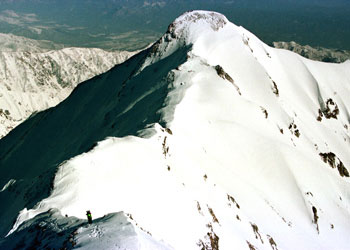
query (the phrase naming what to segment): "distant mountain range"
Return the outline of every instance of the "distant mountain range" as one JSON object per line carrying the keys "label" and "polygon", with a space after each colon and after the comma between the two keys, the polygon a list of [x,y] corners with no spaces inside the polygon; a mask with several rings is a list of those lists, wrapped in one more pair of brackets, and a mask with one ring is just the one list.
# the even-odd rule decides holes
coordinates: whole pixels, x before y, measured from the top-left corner
{"label": "distant mountain range", "polygon": [[26,38],[21,36],[17,36],[12,34],[8,34],[0,33],[0,52],[46,52],[44,51],[63,49],[64,45],[57,44],[53,42],[45,40],[37,40]]}
{"label": "distant mountain range", "polygon": [[314,48],[308,45],[303,46],[303,45],[298,44],[295,42],[273,42],[273,46],[276,48],[286,49],[294,52],[306,58],[307,58],[318,61],[327,62],[339,63],[344,62],[347,60],[350,60],[350,51],[343,50],[337,49],[328,49],[320,47]]}
{"label": "distant mountain range", "polygon": [[0,44],[2,44],[0,56],[0,138],[7,134],[8,132],[33,113],[54,106],[66,98],[77,85],[77,84],[102,73],[108,70],[117,64],[121,63],[130,57],[135,52],[118,51],[108,52],[101,49],[79,48],[67,48],[48,51],[48,49],[59,48],[60,46],[50,42],[42,41],[37,41],[11,35],[0,34]]}
{"label": "distant mountain range", "polygon": [[261,37],[263,41],[270,44],[274,41],[295,41],[301,44],[331,48],[350,50],[350,31],[347,24],[350,23],[350,2],[343,0],[330,1],[326,0],[299,0],[295,1],[269,0],[260,1],[256,0],[221,0],[217,1],[209,0],[127,0],[114,0],[92,1],[75,0],[71,1],[65,0],[60,1],[54,0],[43,1],[30,0],[0,1],[0,30],[4,33],[10,33],[39,40],[49,40],[66,46],[95,47],[111,50],[133,50],[140,49],[153,42],[167,29],[166,24],[170,22],[183,12],[193,9],[215,10],[223,13],[236,23],[248,28]]}

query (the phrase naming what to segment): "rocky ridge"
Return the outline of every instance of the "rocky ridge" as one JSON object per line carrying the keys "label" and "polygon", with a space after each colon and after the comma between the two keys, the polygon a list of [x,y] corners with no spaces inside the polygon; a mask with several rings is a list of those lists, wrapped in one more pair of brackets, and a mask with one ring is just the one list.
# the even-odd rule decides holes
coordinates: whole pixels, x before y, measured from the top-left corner
{"label": "rocky ridge", "polygon": [[350,51],[335,49],[330,49],[326,48],[318,47],[315,48],[308,45],[301,45],[293,41],[289,42],[273,42],[273,46],[276,48],[285,49],[292,51],[306,58],[313,60],[325,62],[340,63],[347,61],[345,60],[350,60]]}

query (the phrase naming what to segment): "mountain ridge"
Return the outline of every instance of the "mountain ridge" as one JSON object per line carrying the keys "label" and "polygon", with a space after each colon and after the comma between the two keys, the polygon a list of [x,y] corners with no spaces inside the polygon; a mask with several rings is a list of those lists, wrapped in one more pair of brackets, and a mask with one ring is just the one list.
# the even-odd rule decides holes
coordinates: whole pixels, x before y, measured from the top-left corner
{"label": "mountain ridge", "polygon": [[44,52],[31,52],[27,51],[9,52],[4,51],[0,53],[1,62],[0,65],[0,78],[3,84],[0,87],[0,94],[1,98],[0,103],[0,137],[6,135],[9,131],[31,115],[33,113],[54,106],[67,97],[76,86],[79,83],[108,70],[117,64],[125,60],[136,52],[117,51],[113,52],[108,52],[100,49],[80,48],[66,48],[59,50],[55,50]]}
{"label": "mountain ridge", "polygon": [[294,52],[297,53],[302,56],[312,60],[322,61],[324,62],[341,63],[350,60],[350,52],[345,50],[333,49],[329,49],[320,47],[314,48],[308,45],[302,46],[304,45],[297,44],[296,42],[290,41],[292,42],[273,42],[273,47],[282,49],[286,49]]}
{"label": "mountain ridge", "polygon": [[54,50],[63,49],[64,45],[54,43],[54,42],[42,40],[35,40],[11,34],[0,33],[0,40],[1,52],[20,52],[18,51],[25,52],[45,52],[50,50]]}
{"label": "mountain ridge", "polygon": [[[66,100],[54,108],[37,114],[19,126],[0,141],[0,186],[4,186],[0,196],[5,202],[0,204],[1,234],[12,233],[10,237],[15,237],[18,226],[25,225],[31,219],[40,221],[40,215],[52,208],[57,208],[61,213],[82,219],[86,210],[90,209],[95,217],[101,217],[107,213],[121,211],[131,214],[134,222],[157,239],[161,239],[174,249],[232,249],[232,245],[238,248],[281,249],[294,249],[345,248],[348,243],[346,233],[350,227],[346,219],[349,214],[349,178],[344,169],[349,170],[350,160],[347,148],[349,141],[349,63],[331,64],[307,60],[290,51],[278,50],[264,44],[250,32],[229,22],[216,31],[206,19],[192,19],[193,16],[208,17],[216,14],[211,12],[193,11],[179,18],[190,19],[184,24],[189,33],[174,37],[168,32],[154,45],[104,74],[79,85]],[[89,242],[81,242],[83,247],[89,248]],[[6,203],[13,198],[16,203]]]}

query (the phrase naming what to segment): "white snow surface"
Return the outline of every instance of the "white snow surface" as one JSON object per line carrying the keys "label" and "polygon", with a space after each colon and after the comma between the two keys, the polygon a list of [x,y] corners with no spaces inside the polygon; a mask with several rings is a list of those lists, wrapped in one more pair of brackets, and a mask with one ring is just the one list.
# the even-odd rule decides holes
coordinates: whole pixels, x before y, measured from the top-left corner
{"label": "white snow surface", "polygon": [[31,248],[40,249],[94,249],[112,249],[123,250],[128,249],[137,250],[141,249],[156,250],[171,250],[172,248],[163,242],[153,239],[149,232],[146,232],[138,228],[130,215],[122,212],[108,214],[98,219],[94,220],[94,224],[89,224],[85,221],[71,216],[64,216],[56,209],[50,209],[50,210],[33,219],[28,221],[20,226],[15,235],[11,235],[2,242],[0,242],[2,249],[27,249]]}
{"label": "white snow surface", "polygon": [[[115,65],[123,62],[135,53],[134,52],[120,51],[110,52],[94,48],[67,48],[59,50],[54,50],[46,52],[19,51],[13,52],[0,52],[0,138],[4,136],[15,127],[26,119],[34,112],[40,111],[56,105],[68,96],[78,83],[85,81],[110,69]],[[23,38],[20,42],[27,44],[27,38]],[[13,43],[17,44],[18,40],[14,40]]]}
{"label": "white snow surface", "polygon": [[[115,87],[122,86],[118,96],[108,97],[106,88],[114,75],[113,70],[95,81],[87,82],[84,86],[96,86],[95,93],[105,93],[105,102],[91,114],[84,113],[83,107],[102,97],[87,97],[84,88],[79,88],[64,102],[42,117],[47,121],[34,120],[38,131],[50,135],[64,110],[75,108],[77,115],[65,117],[67,130],[80,125],[81,133],[72,138],[62,132],[57,137],[47,138],[48,149],[47,154],[52,156],[62,140],[68,149],[72,143],[79,148],[81,142],[106,130],[110,120],[116,119],[115,130],[126,122],[131,130],[138,128],[137,133],[115,133],[121,137],[110,136],[101,141],[92,149],[61,163],[57,170],[50,195],[29,207],[24,204],[15,207],[23,207],[9,235],[16,235],[17,228],[53,208],[64,214],[84,219],[86,210],[91,210],[95,219],[114,212],[123,211],[131,215],[139,228],[151,233],[153,238],[175,249],[348,249],[350,241],[350,184],[349,180],[350,160],[349,148],[350,138],[349,124],[350,118],[350,63],[334,64],[311,61],[292,52],[269,47],[248,31],[231,23],[220,13],[201,11],[187,12],[173,22],[165,35],[144,54],[137,55],[135,60],[115,68],[121,71],[133,67],[132,74],[125,80],[115,78]],[[37,159],[27,157],[29,145],[39,132],[29,132],[30,121],[0,141],[0,160],[3,156],[0,187],[13,180],[10,187],[16,190],[16,185],[39,180],[30,173],[25,173],[20,177],[8,171],[15,157],[23,156],[36,162],[24,161],[17,164],[20,169],[32,164],[36,175],[44,173]],[[142,114],[149,115],[155,106],[158,120],[150,123]],[[10,143],[22,134],[25,141],[16,148]],[[0,195],[1,200],[10,197],[10,188],[4,188]],[[97,126],[94,117],[105,117],[105,122]],[[115,101],[121,108],[110,109],[115,113],[106,113]],[[157,80],[163,71],[168,72],[165,79]],[[86,243],[85,248],[96,247],[95,243]],[[6,205],[1,212],[14,208]],[[116,227],[111,222],[109,228]]]}

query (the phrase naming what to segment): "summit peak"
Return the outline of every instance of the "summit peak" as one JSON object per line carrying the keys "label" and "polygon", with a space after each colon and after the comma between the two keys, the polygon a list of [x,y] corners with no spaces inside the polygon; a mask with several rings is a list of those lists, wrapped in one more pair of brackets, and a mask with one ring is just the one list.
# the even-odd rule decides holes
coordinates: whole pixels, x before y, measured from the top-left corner
{"label": "summit peak", "polygon": [[204,30],[217,31],[225,26],[229,22],[227,18],[223,15],[219,13],[211,11],[193,10],[195,11],[186,12],[177,18],[174,22],[169,25],[167,32],[171,34],[173,38],[178,38],[184,36],[188,36],[189,34],[198,33],[202,32]]}

